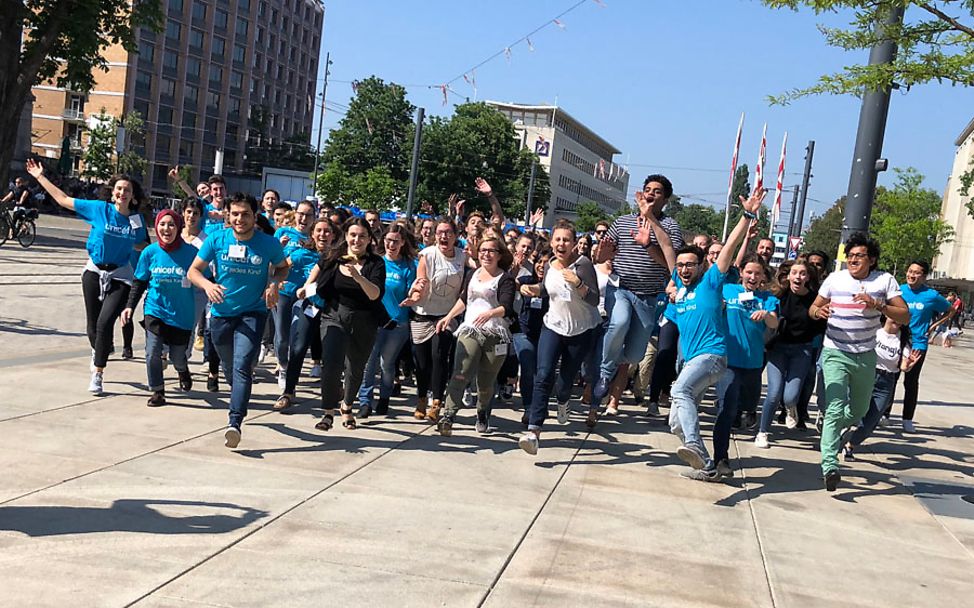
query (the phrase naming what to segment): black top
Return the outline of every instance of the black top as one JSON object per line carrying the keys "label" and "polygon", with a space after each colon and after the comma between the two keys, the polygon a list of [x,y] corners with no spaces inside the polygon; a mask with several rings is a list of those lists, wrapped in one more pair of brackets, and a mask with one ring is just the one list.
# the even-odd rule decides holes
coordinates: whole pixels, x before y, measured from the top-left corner
{"label": "black top", "polygon": [[[549,297],[543,291],[541,297],[522,297],[522,307],[519,316],[520,331],[525,334],[532,343],[537,343],[543,326],[543,318],[549,307]],[[533,273],[522,276],[516,280],[516,285],[536,285],[539,281],[538,277]]]}
{"label": "black top", "polygon": [[780,297],[780,323],[776,338],[778,342],[789,344],[806,344],[825,332],[827,322],[822,320],[814,320],[809,317],[809,308],[816,299],[816,294],[810,291],[803,296],[799,296],[787,289]]}
{"label": "black top", "polygon": [[374,300],[370,300],[360,286],[351,278],[338,271],[341,260],[337,258],[330,260],[323,255],[318,263],[319,269],[317,280],[317,293],[329,309],[334,310],[340,305],[353,310],[370,311],[376,314],[381,323],[383,317],[388,318],[381,301],[385,287],[385,261],[375,254],[366,254],[361,271],[362,276],[379,288],[379,296]]}

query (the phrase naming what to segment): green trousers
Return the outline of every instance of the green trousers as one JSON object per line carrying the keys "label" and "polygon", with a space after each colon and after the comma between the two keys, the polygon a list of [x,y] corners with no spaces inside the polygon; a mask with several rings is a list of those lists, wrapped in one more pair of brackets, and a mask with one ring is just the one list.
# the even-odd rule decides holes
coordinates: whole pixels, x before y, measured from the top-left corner
{"label": "green trousers", "polygon": [[501,342],[500,337],[490,336],[484,339],[482,344],[472,336],[462,335],[457,340],[454,358],[454,372],[447,386],[444,415],[452,419],[462,406],[464,390],[476,379],[478,398],[477,408],[478,413],[489,410],[494,392],[498,373],[506,358],[509,347]]}
{"label": "green trousers", "polygon": [[864,353],[853,354],[826,347],[822,353],[822,366],[825,386],[826,410],[821,439],[821,463],[823,474],[837,469],[839,464],[838,455],[841,434],[844,429],[860,421],[869,409],[876,374],[875,369],[877,357],[874,349]]}

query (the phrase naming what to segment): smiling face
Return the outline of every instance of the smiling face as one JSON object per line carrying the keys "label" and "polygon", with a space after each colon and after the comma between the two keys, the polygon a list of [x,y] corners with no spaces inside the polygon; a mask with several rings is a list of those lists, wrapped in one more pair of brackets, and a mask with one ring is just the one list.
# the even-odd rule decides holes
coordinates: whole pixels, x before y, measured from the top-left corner
{"label": "smiling face", "polygon": [[200,217],[199,211],[195,206],[187,205],[182,212],[182,218],[186,227],[191,230],[197,228]]}
{"label": "smiling face", "polygon": [[707,251],[707,264],[715,264],[724,246],[720,243],[713,243]]}
{"label": "smiling face", "polygon": [[281,208],[274,209],[273,218],[275,226],[281,226],[285,220],[287,211],[288,210]]}
{"label": "smiling face", "polygon": [[499,239],[495,238],[489,238],[481,243],[478,249],[478,256],[481,266],[490,273],[497,269],[501,254],[500,243]]}
{"label": "smiling face", "polygon": [[212,202],[218,206],[222,205],[226,197],[226,185],[220,182],[215,182],[209,186],[209,192],[212,197]]}
{"label": "smiling face", "polygon": [[424,244],[427,245],[433,244],[436,225],[435,221],[431,220],[424,220],[420,232],[421,237]]}
{"label": "smiling face", "polygon": [[210,188],[208,183],[204,182],[197,183],[196,190],[197,196],[200,198],[204,198],[210,195]]}
{"label": "smiling face", "polygon": [[524,237],[520,237],[515,246],[515,252],[522,257],[526,264],[534,250],[534,243],[531,238]]}
{"label": "smiling face", "polygon": [[873,264],[876,262],[875,258],[869,258],[867,246],[857,246],[850,249],[846,255],[848,269],[853,278],[859,279],[863,279],[867,277]]}
{"label": "smiling face", "polygon": [[906,274],[906,283],[912,288],[916,288],[922,286],[925,282],[926,278],[926,274],[921,266],[917,264],[911,264],[908,268]]}
{"label": "smiling face", "polygon": [[683,284],[687,286],[692,285],[702,272],[702,265],[698,257],[692,253],[682,253],[677,257],[676,266],[676,271]]}
{"label": "smiling face", "polygon": [[295,223],[298,230],[304,234],[309,234],[315,215],[313,204],[307,202],[303,202],[298,205],[295,216]]}
{"label": "smiling face", "polygon": [[364,255],[370,242],[371,236],[368,229],[357,225],[351,225],[345,235],[349,253],[358,257]]}
{"label": "smiling face", "polygon": [[657,215],[662,211],[667,201],[663,184],[653,181],[651,181],[644,186],[643,191],[643,198],[639,205],[641,215],[647,216],[651,212]]}
{"label": "smiling face", "polygon": [[235,234],[238,238],[248,238],[254,229],[256,217],[253,211],[249,204],[245,202],[240,202],[236,203],[231,203],[229,209],[229,223]]}
{"label": "smiling face", "polygon": [[477,231],[482,231],[486,227],[486,223],[482,217],[478,215],[473,215],[468,218],[466,225],[466,231],[468,234]]}
{"label": "smiling face", "polygon": [[403,237],[401,233],[393,232],[388,232],[383,239],[383,243],[387,257],[394,260],[399,258],[403,242]]}
{"label": "smiling face", "polygon": [[550,256],[541,256],[535,264],[534,268],[535,272],[539,279],[543,280],[545,272],[545,266],[550,260]]}
{"label": "smiling face", "polygon": [[315,224],[312,233],[312,238],[315,243],[316,249],[320,252],[327,250],[331,245],[334,239],[334,236],[328,223],[324,222],[319,222]]}
{"label": "smiling face", "polygon": [[575,235],[571,230],[563,228],[558,228],[552,233],[551,246],[555,257],[561,262],[568,263],[573,256],[575,244]]}
{"label": "smiling face", "polygon": [[759,289],[767,279],[763,265],[754,262],[746,264],[741,274],[742,285],[749,291],[753,291]]}
{"label": "smiling face", "polygon": [[167,245],[173,243],[178,236],[178,231],[176,223],[172,216],[166,215],[160,219],[156,226],[159,238],[161,242]]}
{"label": "smiling face", "polygon": [[768,262],[771,260],[774,253],[774,243],[770,239],[764,238],[759,241],[756,248],[756,253]]}
{"label": "smiling face", "polygon": [[133,188],[131,183],[126,180],[119,180],[114,183],[112,194],[112,199],[116,206],[126,210],[128,209],[129,205],[133,198]]}
{"label": "smiling face", "polygon": [[788,280],[789,288],[792,292],[801,295],[807,291],[810,276],[808,268],[803,264],[795,263],[789,271]]}

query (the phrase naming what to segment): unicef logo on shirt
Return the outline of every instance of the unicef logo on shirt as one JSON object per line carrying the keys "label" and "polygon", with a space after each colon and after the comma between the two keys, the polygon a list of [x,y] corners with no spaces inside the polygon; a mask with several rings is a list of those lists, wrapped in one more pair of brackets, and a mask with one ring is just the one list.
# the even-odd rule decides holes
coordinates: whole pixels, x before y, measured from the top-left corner
{"label": "unicef logo on shirt", "polygon": [[184,274],[184,270],[182,268],[178,267],[175,270],[175,274],[179,276],[181,276]]}
{"label": "unicef logo on shirt", "polygon": [[261,265],[262,261],[262,257],[258,254],[254,254],[250,256],[249,260],[251,264],[257,266]]}
{"label": "unicef logo on shirt", "polygon": [[916,310],[923,310],[925,306],[922,302],[916,302],[914,306]]}

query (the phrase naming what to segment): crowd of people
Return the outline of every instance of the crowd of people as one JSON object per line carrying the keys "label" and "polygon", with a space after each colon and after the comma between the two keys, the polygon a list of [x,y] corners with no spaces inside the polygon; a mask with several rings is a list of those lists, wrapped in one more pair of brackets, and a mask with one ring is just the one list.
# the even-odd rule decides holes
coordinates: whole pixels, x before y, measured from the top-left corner
{"label": "crowd of people", "polygon": [[[557,423],[567,425],[578,392],[591,430],[602,416],[616,415],[626,389],[655,418],[667,407],[670,430],[682,441],[675,455],[689,466],[682,476],[713,483],[735,475],[728,453],[731,435],[753,431],[756,448],[770,448],[773,435],[809,427],[811,397],[816,393],[824,486],[832,492],[840,481],[839,456],[853,462],[856,449],[889,419],[896,383],[904,375],[903,431],[913,432],[920,375],[931,334],[950,324],[960,309],[926,284],[929,264],[921,259],[908,266],[904,285],[878,268],[879,246],[865,235],[855,233],[843,245],[848,267],[833,272],[828,254],[811,250],[772,269],[773,241],[756,238],[757,216],[766,192],[758,190],[739,201],[742,213],[724,243],[702,234],[686,239],[678,223],[664,212],[674,190],[665,175],[649,175],[636,196],[637,210],[580,235],[573,223],[559,219],[549,230],[509,226],[491,185],[479,177],[474,189],[490,203],[490,217],[451,196],[449,216],[383,223],[375,210],[356,218],[344,209],[304,201],[292,207],[269,189],[260,198],[229,192],[218,174],[192,188],[170,173],[188,195],[177,208],[148,217],[139,212],[144,196],[136,179],[119,175],[110,182],[110,201],[71,198],[45,178],[42,166],[30,160],[27,170],[56,202],[90,224],[82,286],[91,354],[90,392],[101,396],[116,322],[121,319],[129,358],[136,310],[142,302],[149,407],[167,404],[165,371],[171,362],[181,392],[194,388],[187,360],[200,349],[207,364],[206,390],[219,393],[221,375],[229,390],[229,417],[223,440],[230,449],[239,445],[257,367],[273,354],[280,394],[272,409],[287,414],[296,404],[296,389],[303,374],[319,380],[321,415],[314,428],[330,432],[337,417],[347,431],[369,416],[391,416],[390,400],[412,378],[417,390],[412,416],[435,424],[440,436],[451,436],[461,407],[476,408],[476,433],[489,433],[493,407],[513,407],[518,392],[524,428],[517,443],[527,454],[537,454],[553,396]],[[706,395],[713,393],[716,408],[710,452],[701,433],[700,415]]]}

